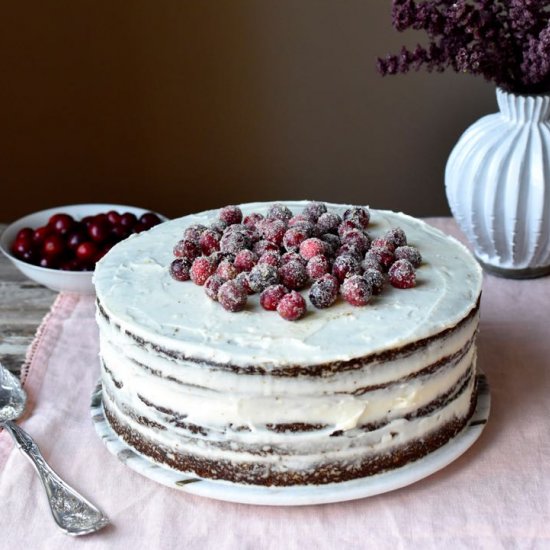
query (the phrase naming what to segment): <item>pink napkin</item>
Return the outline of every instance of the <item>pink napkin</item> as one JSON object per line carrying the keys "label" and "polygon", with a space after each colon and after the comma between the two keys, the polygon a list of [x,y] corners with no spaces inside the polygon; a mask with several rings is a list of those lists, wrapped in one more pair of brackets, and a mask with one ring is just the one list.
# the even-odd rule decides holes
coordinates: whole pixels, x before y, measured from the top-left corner
{"label": "pink napkin", "polygon": [[[97,332],[92,298],[61,294],[41,326],[29,353],[24,385],[31,398],[27,416],[20,424],[34,436],[47,460],[58,473],[108,514],[114,524],[99,533],[74,540],[58,531],[53,522],[40,483],[30,464],[13,446],[7,433],[0,432],[0,548],[56,549],[73,548],[177,548],[302,549],[366,548],[440,548],[446,544],[453,548],[541,548],[550,546],[550,343],[548,332],[550,277],[529,281],[514,281],[485,276],[478,362],[488,376],[493,400],[490,420],[480,439],[465,455],[443,470],[411,486],[386,494],[346,503],[290,508],[232,504],[194,496],[159,485],[131,471],[108,452],[94,431],[89,412],[90,396],[99,376]],[[456,232],[456,226],[449,218],[430,221],[449,232]]]}

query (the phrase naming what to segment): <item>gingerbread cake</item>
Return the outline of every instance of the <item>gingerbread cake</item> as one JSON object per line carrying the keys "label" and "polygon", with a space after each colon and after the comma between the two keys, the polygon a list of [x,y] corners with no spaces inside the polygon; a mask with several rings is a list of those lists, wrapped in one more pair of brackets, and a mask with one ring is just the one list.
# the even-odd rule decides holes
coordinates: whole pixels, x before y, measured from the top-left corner
{"label": "gingerbread cake", "polygon": [[[180,250],[184,232],[198,228],[216,230],[222,241],[228,222],[220,223],[220,210],[175,218],[118,244],[96,265],[97,320],[100,334],[101,384],[107,422],[127,445],[158,464],[205,479],[271,487],[339,483],[399,468],[441,447],[464,428],[476,405],[476,335],[478,330],[481,270],[467,249],[452,238],[419,220],[397,212],[369,210],[368,227],[358,227],[368,241],[360,251],[344,246],[343,232],[336,227],[321,228],[306,202],[285,202],[276,206],[297,218],[297,224],[327,243],[329,272],[338,254],[361,256],[358,261],[365,269],[336,274],[341,293],[328,304],[311,302],[312,280],[290,293],[299,294],[307,309],[291,322],[261,301],[262,292],[249,294],[235,312],[208,296],[203,286],[179,279],[170,266],[186,254]],[[399,227],[409,245],[420,252],[411,285],[389,280],[390,264],[381,267],[383,289],[374,287],[371,280],[365,300],[357,305],[346,295],[344,300],[341,288],[364,288],[359,278],[372,271],[374,246],[383,247],[384,239]],[[254,244],[263,238],[255,223],[273,214],[273,204],[257,203],[239,206],[252,233],[248,247],[259,254],[271,251],[278,264],[286,242],[290,252],[301,253],[284,240],[279,249]],[[234,278],[235,255],[218,251],[216,242],[209,249],[214,267],[225,261],[223,273],[244,288],[247,276]],[[326,204],[327,211],[345,220],[350,207],[345,205]],[[336,239],[323,238],[325,230],[339,238],[342,249],[333,249]],[[236,232],[247,229],[240,219],[235,220]],[[286,231],[293,223],[281,215]],[[303,221],[305,208],[310,225]],[[345,280],[354,277],[355,286]]]}

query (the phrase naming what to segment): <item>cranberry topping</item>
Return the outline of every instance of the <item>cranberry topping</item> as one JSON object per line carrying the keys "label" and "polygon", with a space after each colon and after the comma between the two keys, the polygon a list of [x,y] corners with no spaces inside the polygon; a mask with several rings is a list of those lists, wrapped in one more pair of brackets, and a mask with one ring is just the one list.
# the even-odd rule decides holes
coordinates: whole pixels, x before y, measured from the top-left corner
{"label": "cranberry topping", "polygon": [[337,214],[332,212],[325,212],[318,217],[317,224],[318,230],[320,234],[331,233],[336,233],[340,224],[342,221],[341,217]]}
{"label": "cranberry topping", "polygon": [[384,276],[381,271],[376,269],[369,268],[364,271],[363,277],[369,286],[370,284],[372,295],[378,295],[382,292],[384,285],[385,281]]}
{"label": "cranberry topping", "polygon": [[307,308],[304,298],[297,292],[293,290],[281,298],[276,309],[280,316],[285,320],[292,321],[299,319],[305,314]]}
{"label": "cranberry topping", "polygon": [[219,213],[219,219],[223,221],[229,225],[236,224],[240,224],[243,218],[241,209],[235,205],[230,205],[222,208]]}
{"label": "cranberry topping", "polygon": [[371,287],[364,278],[359,275],[353,275],[353,276],[346,278],[341,287],[341,293],[343,298],[352,305],[357,306],[365,306],[370,300],[372,295],[372,291]]}
{"label": "cranberry topping", "polygon": [[400,227],[396,227],[389,230],[385,233],[384,238],[393,244],[395,248],[407,245],[407,240],[405,232]]}
{"label": "cranberry topping", "polygon": [[193,241],[186,238],[187,239],[180,240],[175,246],[173,250],[174,256],[179,257],[187,258],[193,260],[200,255],[200,249],[198,244]]}
{"label": "cranberry topping", "polygon": [[297,252],[301,243],[308,238],[309,235],[307,233],[303,228],[295,226],[288,229],[284,235],[283,242],[284,248],[289,252]]}
{"label": "cranberry topping", "polygon": [[260,264],[268,264],[274,267],[278,268],[281,262],[281,257],[279,253],[275,251],[265,251],[260,257],[257,263]]}
{"label": "cranberry topping", "polygon": [[234,262],[235,267],[240,271],[249,272],[254,266],[258,262],[258,258],[256,254],[250,250],[246,249],[243,249],[236,254]]}
{"label": "cranberry topping", "polygon": [[356,274],[360,273],[360,264],[357,258],[350,254],[342,254],[335,259],[333,265],[332,269],[332,273],[337,279],[341,284],[346,277]]}
{"label": "cranberry topping", "polygon": [[311,280],[316,280],[320,278],[326,274],[330,272],[330,264],[326,256],[322,255],[313,256],[307,263],[306,270],[308,275]]}
{"label": "cranberry topping", "polygon": [[184,230],[183,237],[184,240],[189,240],[193,241],[197,246],[199,243],[200,237],[203,232],[208,228],[201,224],[195,224],[188,227]]}
{"label": "cranberry topping", "polygon": [[352,207],[344,212],[343,219],[346,220],[352,221],[356,224],[363,229],[367,229],[370,221],[370,212],[368,208],[358,207]]}
{"label": "cranberry topping", "polygon": [[254,294],[254,292],[251,288],[249,282],[249,273],[247,272],[240,272],[234,280],[243,287],[243,288],[248,295],[250,295]]}
{"label": "cranberry topping", "polygon": [[407,259],[416,269],[420,266],[422,262],[422,257],[420,251],[415,247],[406,245],[404,246],[400,246],[395,249],[395,256],[396,260]]}
{"label": "cranberry topping", "polygon": [[224,258],[218,265],[216,270],[216,274],[225,280],[230,280],[236,278],[239,272],[232,262]]}
{"label": "cranberry topping", "polygon": [[283,221],[286,225],[293,215],[289,208],[285,205],[278,203],[274,203],[276,204],[271,205],[267,213],[267,218],[272,219],[277,219]]}
{"label": "cranberry topping", "polygon": [[220,250],[220,234],[212,229],[206,229],[200,236],[199,241],[199,245],[201,250],[203,254],[207,256],[212,254],[212,253]]}
{"label": "cranberry topping", "polygon": [[365,259],[369,259],[371,258],[377,261],[381,264],[383,268],[387,270],[395,260],[394,252],[388,247],[384,247],[372,246],[369,250],[365,255]]}
{"label": "cranberry topping", "polygon": [[415,270],[411,262],[405,259],[401,259],[394,262],[390,268],[388,274],[390,283],[395,287],[401,289],[413,288],[416,284],[416,275]]}
{"label": "cranberry topping", "polygon": [[305,260],[309,260],[315,256],[325,254],[326,250],[326,245],[321,239],[313,237],[305,240],[301,242],[299,249],[299,253]]}
{"label": "cranberry topping", "polygon": [[226,280],[216,273],[208,277],[204,285],[205,294],[214,301],[218,301],[218,293],[220,288]]}
{"label": "cranberry topping", "polygon": [[177,258],[170,263],[170,268],[169,270],[171,277],[178,281],[186,281],[190,280],[190,270],[192,263],[190,259],[186,258]]}
{"label": "cranberry topping", "polygon": [[209,276],[215,272],[216,268],[215,264],[207,257],[202,256],[195,259],[192,264],[190,271],[190,277],[192,281],[196,284],[200,286],[204,285]]}
{"label": "cranberry topping", "polygon": [[332,275],[327,274],[314,282],[309,291],[309,299],[315,308],[322,309],[330,307],[337,299],[339,286],[338,280]]}
{"label": "cranberry topping", "polygon": [[308,276],[307,271],[303,263],[296,261],[290,261],[279,268],[279,275],[283,284],[290,289],[296,290],[304,288],[308,282]]}
{"label": "cranberry topping", "polygon": [[239,283],[233,280],[229,280],[221,285],[218,291],[218,300],[225,309],[232,312],[242,311],[245,307],[247,302],[247,292]]}
{"label": "cranberry topping", "polygon": [[312,222],[317,222],[317,221],[321,215],[327,212],[327,208],[325,204],[321,202],[313,201],[307,204],[304,208],[302,213]]}
{"label": "cranberry topping", "polygon": [[261,292],[269,286],[279,283],[279,276],[277,268],[265,263],[263,264],[256,264],[250,272],[248,276],[249,287],[255,292]]}
{"label": "cranberry topping", "polygon": [[275,311],[279,302],[283,296],[290,291],[284,286],[280,284],[276,285],[272,285],[268,287],[261,293],[260,298],[260,303],[263,308],[269,311]]}

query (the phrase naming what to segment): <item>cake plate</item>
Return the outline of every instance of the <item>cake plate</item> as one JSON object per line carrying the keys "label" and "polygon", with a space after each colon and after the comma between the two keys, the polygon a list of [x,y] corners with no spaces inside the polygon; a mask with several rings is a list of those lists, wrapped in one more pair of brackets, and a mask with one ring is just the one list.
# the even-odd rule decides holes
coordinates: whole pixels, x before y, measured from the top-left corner
{"label": "cake plate", "polygon": [[478,371],[477,378],[478,399],[474,414],[462,431],[445,445],[424,457],[403,467],[360,479],[334,484],[281,487],[252,486],[216,480],[200,479],[158,464],[133,450],[112,430],[105,417],[103,408],[101,382],[97,385],[92,397],[91,410],[93,422],[97,433],[104,442],[108,450],[127,466],[140,474],[161,484],[193,494],[220,500],[247,504],[283,506],[313,505],[346,501],[368,497],[398,489],[416,482],[442,469],[467,451],[480,436],[487,422],[490,411],[490,391],[485,375]]}

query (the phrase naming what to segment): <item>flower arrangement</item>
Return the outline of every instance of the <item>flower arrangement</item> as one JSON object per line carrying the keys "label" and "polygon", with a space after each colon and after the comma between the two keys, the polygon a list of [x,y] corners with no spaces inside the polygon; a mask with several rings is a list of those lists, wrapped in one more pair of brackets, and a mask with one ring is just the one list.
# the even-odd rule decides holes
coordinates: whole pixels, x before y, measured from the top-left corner
{"label": "flower arrangement", "polygon": [[550,0],[392,0],[392,23],[397,32],[412,29],[425,31],[429,39],[428,47],[419,46],[412,50],[403,47],[399,54],[378,58],[378,70],[383,75],[402,73],[423,68],[440,72],[449,68],[455,71],[482,76],[504,90],[516,94],[537,94],[550,92]]}

